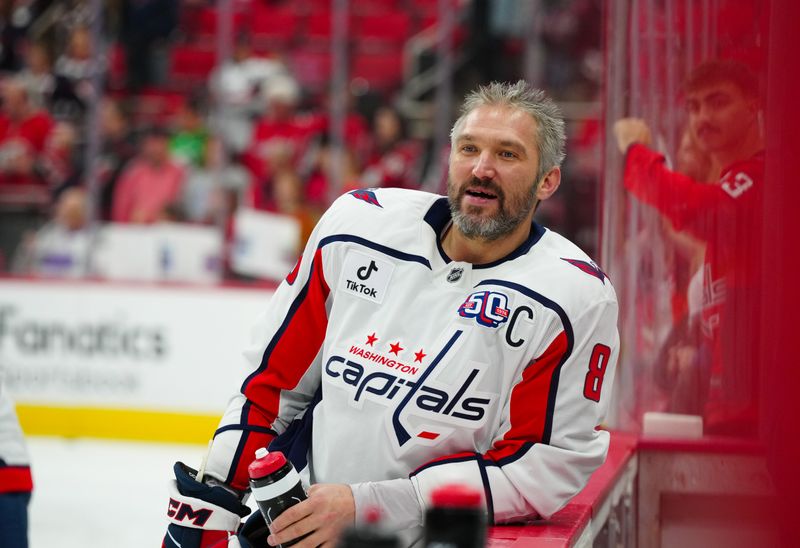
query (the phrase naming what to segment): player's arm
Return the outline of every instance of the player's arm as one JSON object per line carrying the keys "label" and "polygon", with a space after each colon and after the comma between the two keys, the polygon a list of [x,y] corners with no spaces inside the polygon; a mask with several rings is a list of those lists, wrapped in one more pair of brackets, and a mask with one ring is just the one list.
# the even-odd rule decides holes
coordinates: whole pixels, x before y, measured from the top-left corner
{"label": "player's arm", "polygon": [[[248,489],[247,467],[254,457],[256,448],[267,446],[277,437],[290,438],[295,429],[289,428],[295,419],[300,420],[314,400],[320,385],[318,358],[327,326],[328,284],[325,277],[325,255],[318,243],[324,227],[322,220],[312,235],[298,264],[276,291],[254,330],[253,344],[245,354],[253,369],[242,384],[241,392],[232,398],[214,435],[202,481],[198,481],[188,468],[176,466],[176,480],[173,485],[171,507],[184,508],[183,512],[172,512],[169,532],[173,537],[188,534],[184,529],[201,529],[205,535],[184,536],[183,548],[195,548],[211,546],[208,542],[230,533],[230,526],[241,508],[238,504]],[[212,520],[186,520],[188,509],[195,513],[228,516],[224,522]],[[229,528],[218,529],[221,523]],[[291,442],[285,447],[290,453]]]}
{"label": "player's arm", "polygon": [[330,294],[324,271],[324,250],[314,248],[312,242],[293,273],[281,284],[256,328],[254,345],[245,353],[252,366],[252,371],[243,382],[240,393],[231,400],[215,434],[208,461],[207,475],[238,490],[246,490],[248,484],[247,467],[254,457],[255,450],[270,444],[276,436],[285,435],[291,423],[301,417],[318,392],[320,383],[319,355],[327,327],[327,302]]}
{"label": "player's arm", "polygon": [[504,420],[497,432],[490,449],[483,454],[466,452],[437,459],[423,466],[412,475],[411,479],[421,505],[428,501],[433,490],[443,484],[455,482],[467,483],[484,492],[487,511],[493,523],[510,522],[538,515],[548,517],[561,508],[584,487],[592,473],[604,462],[609,442],[609,434],[596,428],[602,423],[608,406],[618,353],[617,304],[613,299],[595,303],[567,326],[559,326],[558,333],[549,344],[523,371],[504,407]]}
{"label": "player's arm", "polygon": [[667,169],[664,156],[641,144],[635,143],[628,148],[625,160],[624,181],[625,188],[643,202],[654,207],[668,218],[678,230],[687,230],[696,236],[705,239],[714,234],[708,231],[713,229],[713,225],[704,222],[712,214],[734,207],[732,199],[719,185],[711,183],[702,183],[680,173]]}

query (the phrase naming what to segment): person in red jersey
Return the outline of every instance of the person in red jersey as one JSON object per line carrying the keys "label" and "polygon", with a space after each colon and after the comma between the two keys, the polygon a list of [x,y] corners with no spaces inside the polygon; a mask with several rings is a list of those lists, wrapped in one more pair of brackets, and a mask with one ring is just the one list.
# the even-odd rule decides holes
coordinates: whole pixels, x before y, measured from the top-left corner
{"label": "person in red jersey", "polygon": [[759,322],[751,320],[754,310],[754,271],[757,261],[753,230],[757,225],[764,166],[764,145],[759,120],[760,105],[757,80],[747,68],[735,62],[713,60],[699,65],[687,78],[684,88],[689,127],[699,147],[719,169],[718,181],[710,185],[666,168],[664,156],[651,148],[651,133],[645,121],[632,118],[617,120],[614,130],[619,150],[626,154],[624,180],[625,187],[640,200],[655,207],[672,222],[676,230],[684,230],[704,241],[706,246],[703,268],[703,295],[700,314],[702,334],[710,357],[708,368],[704,415],[707,433],[754,435],[757,420],[756,411],[757,375],[754,343]]}
{"label": "person in red jersey", "polygon": [[2,111],[0,111],[0,186],[16,184],[42,184],[41,178],[37,177],[35,169],[37,158],[43,151],[54,125],[52,118],[45,112],[34,107],[30,100],[26,89],[23,83],[14,79],[9,79],[2,83]]}
{"label": "person in red jersey", "polygon": [[408,138],[404,120],[401,114],[397,109],[389,107],[381,107],[375,114],[373,122],[373,130],[375,142],[368,158],[362,178],[365,185],[372,187],[391,187],[412,188],[417,185],[419,163],[422,152],[422,148],[419,142]]}

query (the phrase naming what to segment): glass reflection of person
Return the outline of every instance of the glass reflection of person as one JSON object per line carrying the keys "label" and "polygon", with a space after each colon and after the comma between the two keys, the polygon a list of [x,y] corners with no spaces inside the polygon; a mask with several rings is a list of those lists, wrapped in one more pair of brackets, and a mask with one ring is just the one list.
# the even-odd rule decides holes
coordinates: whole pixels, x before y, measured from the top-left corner
{"label": "glass reflection of person", "polygon": [[721,166],[718,179],[712,184],[704,184],[690,177],[667,169],[662,155],[652,150],[650,129],[644,121],[630,118],[617,121],[614,130],[619,150],[626,154],[624,184],[633,195],[656,208],[669,219],[677,230],[684,230],[704,241],[706,246],[703,268],[703,295],[700,314],[702,332],[711,356],[710,373],[704,415],[707,432],[739,434],[753,434],[756,423],[757,372],[753,365],[757,359],[754,346],[758,327],[751,319],[755,302],[752,290],[756,260],[752,228],[757,224],[764,167],[763,140],[759,122],[758,80],[747,68],[734,61],[715,61],[704,62],[691,72],[684,86],[689,128],[701,151],[708,155],[713,165]]}

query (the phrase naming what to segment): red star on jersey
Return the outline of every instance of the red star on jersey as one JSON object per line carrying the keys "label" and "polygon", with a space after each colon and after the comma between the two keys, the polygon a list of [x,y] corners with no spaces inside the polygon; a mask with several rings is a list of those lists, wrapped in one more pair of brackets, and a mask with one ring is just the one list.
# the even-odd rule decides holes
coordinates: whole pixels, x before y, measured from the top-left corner
{"label": "red star on jersey", "polygon": [[413,355],[415,355],[415,362],[419,362],[422,363],[422,357],[423,359],[426,355],[426,354],[422,352],[424,351],[421,349]]}
{"label": "red star on jersey", "polygon": [[403,350],[403,349],[400,345],[399,341],[396,343],[390,343],[390,353],[394,353],[395,355],[399,356],[399,352]]}
{"label": "red star on jersey", "polygon": [[370,335],[369,334],[365,344],[372,346],[374,346],[374,342],[378,340],[374,332]]}

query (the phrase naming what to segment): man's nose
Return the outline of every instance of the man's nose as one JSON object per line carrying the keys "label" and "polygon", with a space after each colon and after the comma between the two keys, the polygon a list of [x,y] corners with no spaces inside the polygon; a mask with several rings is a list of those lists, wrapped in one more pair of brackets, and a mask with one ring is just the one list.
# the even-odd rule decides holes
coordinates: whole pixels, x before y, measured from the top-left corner
{"label": "man's nose", "polygon": [[697,111],[696,116],[699,121],[704,122],[708,120],[710,116],[711,110],[708,106],[704,105],[700,105]]}
{"label": "man's nose", "polygon": [[488,152],[483,152],[477,159],[472,171],[473,176],[479,179],[492,179],[495,174],[495,168],[493,159]]}

